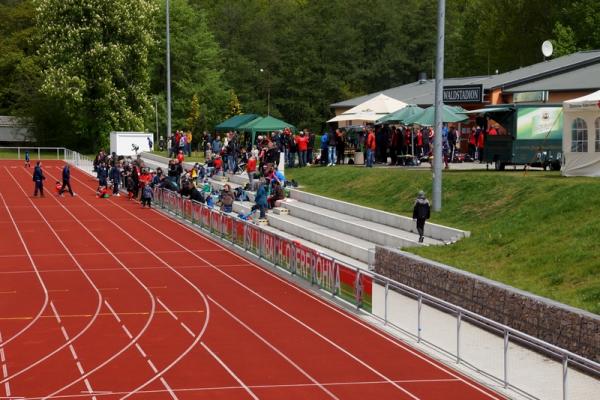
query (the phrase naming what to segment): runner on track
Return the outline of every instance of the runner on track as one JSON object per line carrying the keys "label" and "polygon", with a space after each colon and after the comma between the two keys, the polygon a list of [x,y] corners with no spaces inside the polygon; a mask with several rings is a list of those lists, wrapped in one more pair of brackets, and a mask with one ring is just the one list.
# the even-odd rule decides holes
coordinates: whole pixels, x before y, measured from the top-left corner
{"label": "runner on track", "polygon": [[72,197],[75,195],[72,190],[70,182],[70,168],[68,163],[65,163],[65,166],[63,167],[62,174],[62,186],[58,194],[58,195],[62,197],[64,192],[67,186],[69,191]]}
{"label": "runner on track", "polygon": [[37,198],[38,192],[39,190],[41,197],[44,197],[43,185],[43,181],[46,179],[43,173],[41,166],[42,165],[41,161],[37,161],[36,166],[35,166],[32,179],[35,183],[35,188],[33,196]]}
{"label": "runner on track", "polygon": [[30,155],[29,150],[25,150],[25,167],[30,167]]}

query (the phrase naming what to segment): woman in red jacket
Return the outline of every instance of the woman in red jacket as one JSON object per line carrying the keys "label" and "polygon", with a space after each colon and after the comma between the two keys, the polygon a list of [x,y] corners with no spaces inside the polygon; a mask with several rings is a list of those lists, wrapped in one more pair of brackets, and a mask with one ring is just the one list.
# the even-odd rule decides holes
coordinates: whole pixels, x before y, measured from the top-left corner
{"label": "woman in red jacket", "polygon": [[483,131],[481,131],[477,139],[478,158],[481,163],[483,161],[483,157],[484,147],[485,136]]}
{"label": "woman in red jacket", "polygon": [[299,167],[303,167],[306,165],[307,159],[308,139],[309,141],[308,136],[305,135],[304,131],[300,131],[299,135],[295,137],[295,143],[296,143],[299,156]]}

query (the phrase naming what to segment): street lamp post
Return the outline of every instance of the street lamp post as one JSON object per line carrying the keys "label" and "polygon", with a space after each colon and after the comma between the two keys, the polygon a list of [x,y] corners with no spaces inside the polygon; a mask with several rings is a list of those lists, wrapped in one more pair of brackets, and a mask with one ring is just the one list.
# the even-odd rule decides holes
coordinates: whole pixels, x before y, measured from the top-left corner
{"label": "street lamp post", "polygon": [[154,96],[155,108],[155,118],[156,128],[155,133],[156,131],[156,136],[154,142],[155,149],[158,144],[159,135],[158,118],[158,100],[157,96]]}
{"label": "street lamp post", "polygon": [[437,212],[441,211],[442,205],[442,139],[443,117],[443,93],[444,71],[444,50],[445,28],[445,0],[438,0],[438,26],[437,49],[436,67],[435,76],[435,131],[434,144],[433,187],[432,194],[433,206],[433,210]]}
{"label": "street lamp post", "polygon": [[171,134],[171,82],[170,59],[170,31],[169,4],[169,0],[166,0],[166,59],[167,81],[167,141]]}
{"label": "street lamp post", "polygon": [[[267,113],[269,117],[270,115],[270,80],[268,76],[267,77]],[[262,67],[259,72],[264,73],[265,71]]]}

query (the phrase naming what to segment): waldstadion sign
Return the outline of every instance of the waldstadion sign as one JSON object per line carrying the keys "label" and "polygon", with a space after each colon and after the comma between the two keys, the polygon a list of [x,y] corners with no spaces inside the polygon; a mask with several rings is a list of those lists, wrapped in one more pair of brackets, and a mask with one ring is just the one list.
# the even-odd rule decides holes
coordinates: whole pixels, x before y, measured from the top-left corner
{"label": "waldstadion sign", "polygon": [[483,85],[469,85],[467,86],[445,86],[443,89],[443,103],[483,103]]}

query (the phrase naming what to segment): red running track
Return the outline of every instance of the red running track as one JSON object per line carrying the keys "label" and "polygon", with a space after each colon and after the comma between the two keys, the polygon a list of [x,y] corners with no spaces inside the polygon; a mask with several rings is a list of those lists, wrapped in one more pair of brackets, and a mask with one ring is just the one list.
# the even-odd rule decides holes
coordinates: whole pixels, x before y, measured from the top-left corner
{"label": "red running track", "polygon": [[78,196],[61,198],[52,193],[53,182],[60,178],[61,163],[45,162],[46,198],[33,198],[32,170],[15,161],[1,161],[0,166],[0,358],[0,398],[171,399],[495,399],[504,398],[343,311],[228,250],[187,227],[154,210],[145,209],[123,198],[95,199],[95,179],[73,168],[71,181]]}

